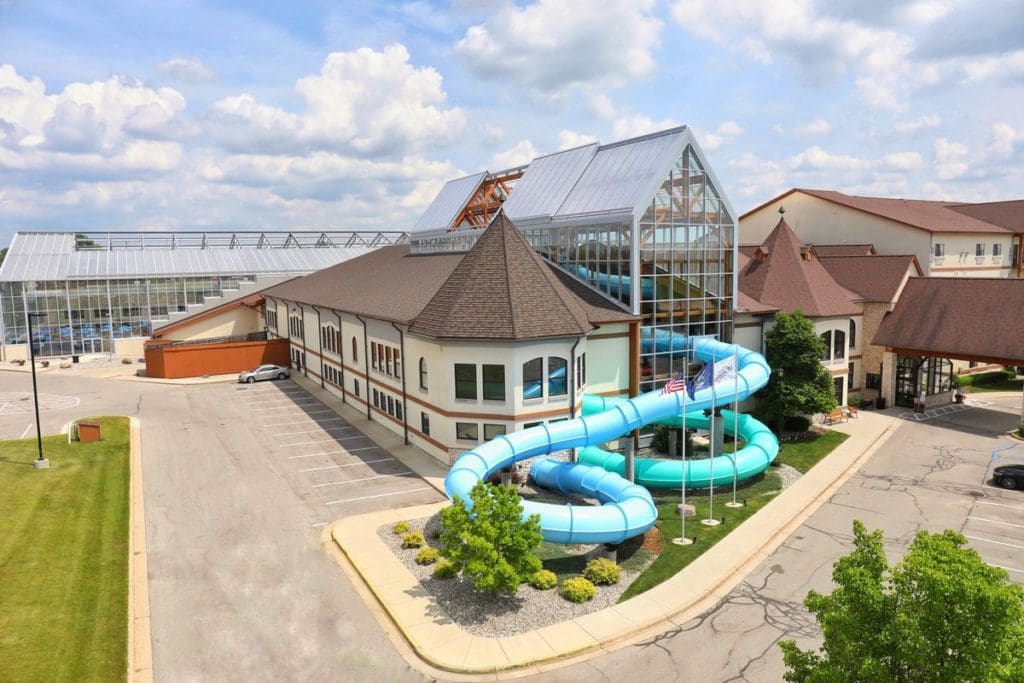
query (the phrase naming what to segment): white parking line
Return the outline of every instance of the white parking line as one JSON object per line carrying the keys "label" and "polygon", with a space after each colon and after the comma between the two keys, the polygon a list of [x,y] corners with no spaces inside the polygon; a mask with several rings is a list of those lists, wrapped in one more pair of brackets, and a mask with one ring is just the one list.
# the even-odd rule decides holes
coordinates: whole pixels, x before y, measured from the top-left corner
{"label": "white parking line", "polygon": [[291,403],[277,407],[257,408],[252,408],[252,412],[263,412],[283,410],[287,410],[302,409],[302,407]]}
{"label": "white parking line", "polygon": [[[304,458],[321,456],[326,455],[331,455],[334,453],[328,452],[319,452],[317,453],[289,456],[288,459],[300,459]],[[340,451],[337,453],[341,453]]]}
{"label": "white parking line", "polygon": [[352,498],[342,499],[334,501],[326,502],[325,505],[333,505],[376,498],[416,492],[426,490],[433,488],[428,486],[401,491]]}
{"label": "white parking line", "polygon": [[1021,545],[992,540],[981,537],[972,536],[964,534],[965,538],[996,544],[1007,546],[1015,548],[1024,549],[1024,545]]}
{"label": "white parking line", "polygon": [[985,522],[1002,525],[1020,528],[1024,528],[1024,525],[1019,524],[1015,524],[1001,521],[978,517],[972,515],[967,518],[969,519],[973,519]]}
{"label": "white parking line", "polygon": [[987,563],[992,566],[1004,569],[1011,572],[1024,573],[1024,570],[1010,567],[1002,565],[991,563]]}
{"label": "white parking line", "polygon": [[30,423],[29,424],[24,431],[21,436],[20,439],[25,439],[28,434],[32,429],[34,424]]}
{"label": "white parking line", "polygon": [[[265,423],[261,426],[267,427],[288,426],[293,426],[298,423],[309,422],[319,424],[327,422],[344,421],[341,417],[336,417],[334,418],[321,418],[317,420],[310,419],[304,420],[296,420],[280,423]],[[284,417],[282,416],[272,416],[275,417]]]}
{"label": "white parking line", "polygon": [[[316,432],[301,431],[297,432],[292,432],[276,433],[272,436],[282,436],[289,435],[308,434]],[[337,427],[321,428],[321,431],[336,431],[354,429],[351,427],[346,427]]]}
{"label": "white parking line", "polygon": [[366,435],[356,435],[358,436],[336,437],[323,440],[318,440],[303,442],[296,444],[279,444],[283,446],[304,445],[308,444],[325,443],[335,443],[343,441],[362,439],[367,439]]}
{"label": "white parking line", "polygon": [[[300,470],[300,472],[308,472],[321,470],[341,468],[357,466],[390,461],[394,460],[395,462],[399,462],[390,457],[375,460],[354,462],[355,463],[338,464],[322,467]],[[310,457],[308,456],[297,456],[300,457]],[[313,454],[317,456],[321,454]]]}
{"label": "white parking line", "polygon": [[326,526],[329,523],[327,522],[323,522],[321,523],[317,523],[310,525],[315,528]]}
{"label": "white parking line", "polygon": [[1024,512],[1024,507],[1021,507],[1010,505],[979,500],[975,502],[978,504],[987,505],[1002,507],[1006,507],[1011,509],[1018,510]]}
{"label": "white parking line", "polygon": [[346,484],[386,478],[400,478],[413,473],[410,471],[401,472],[392,474],[382,475],[344,481],[330,482],[312,485],[312,488],[316,488],[329,486]]}

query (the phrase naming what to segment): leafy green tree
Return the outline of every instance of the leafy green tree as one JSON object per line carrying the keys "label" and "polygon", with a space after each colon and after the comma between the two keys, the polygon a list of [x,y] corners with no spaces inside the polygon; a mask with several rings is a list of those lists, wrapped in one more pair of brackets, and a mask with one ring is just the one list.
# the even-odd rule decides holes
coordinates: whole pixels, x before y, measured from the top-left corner
{"label": "leafy green tree", "polygon": [[854,551],[834,563],[833,580],[838,586],[829,596],[810,591],[804,603],[817,618],[825,639],[819,651],[800,650],[792,640],[780,642],[787,670],[785,680],[799,683],[852,681],[865,682],[1024,681],[1024,588],[1009,582],[1007,571],[986,564],[959,533],[950,530],[940,533],[919,532],[904,559],[890,569],[884,553],[882,532],[867,532],[862,522],[854,521]]}
{"label": "leafy green tree", "polygon": [[451,506],[441,511],[441,555],[448,559],[481,590],[515,592],[518,587],[543,567],[534,552],[542,540],[538,514],[523,520],[521,501],[512,486],[492,486],[479,481],[470,492],[470,505],[457,496]]}
{"label": "leafy green tree", "polygon": [[815,333],[812,322],[800,312],[791,313],[780,312],[775,315],[774,324],[765,335],[767,358],[773,372],[765,391],[759,394],[759,414],[770,422],[774,419],[828,412],[837,406],[831,373],[820,363],[825,351],[823,339]]}

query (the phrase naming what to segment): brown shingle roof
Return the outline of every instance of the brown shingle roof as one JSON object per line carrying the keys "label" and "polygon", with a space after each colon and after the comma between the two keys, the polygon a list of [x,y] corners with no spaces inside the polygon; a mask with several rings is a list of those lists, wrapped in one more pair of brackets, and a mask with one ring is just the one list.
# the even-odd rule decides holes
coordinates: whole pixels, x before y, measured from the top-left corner
{"label": "brown shingle roof", "polygon": [[894,310],[884,318],[872,343],[893,348],[939,354],[945,357],[993,361],[1008,364],[1024,364],[1024,307],[1007,303],[1024,301],[1024,280],[1003,278],[912,278],[906,285]]}
{"label": "brown shingle roof", "polygon": [[389,246],[301,278],[297,278],[264,290],[266,296],[411,325],[410,331],[443,338],[517,339],[581,335],[599,323],[628,322],[638,318],[538,256],[503,215],[496,231],[486,230],[469,252],[410,255],[408,245]]}
{"label": "brown shingle roof", "polygon": [[[1009,229],[982,216],[969,213],[962,208],[971,205],[956,202],[856,196],[835,191],[801,188],[794,188],[771,200],[752,209],[741,216],[740,221],[770,204],[797,192],[802,193],[931,232],[1004,233]],[[1013,204],[1016,202],[1000,202],[994,204]]]}
{"label": "brown shingle roof", "polygon": [[844,288],[833,279],[818,260],[811,255],[787,223],[782,218],[760,247],[764,259],[750,258],[740,272],[739,288],[745,295],[766,306],[772,306],[785,311],[799,310],[808,316],[823,317],[852,315],[858,312],[853,302],[861,298]]}
{"label": "brown shingle roof", "polygon": [[869,256],[823,256],[819,259],[821,263],[836,282],[868,301],[890,303],[894,301],[909,268],[912,276],[919,276],[923,274],[914,255],[871,255]]}
{"label": "brown shingle roof", "polygon": [[581,301],[540,258],[502,211],[495,218],[410,326],[410,333],[438,338],[483,339],[522,339],[584,335],[593,328]]}
{"label": "brown shingle roof", "polygon": [[1011,200],[995,202],[965,204],[951,204],[949,208],[954,211],[1000,226],[1019,234],[1024,234],[1024,200]]}

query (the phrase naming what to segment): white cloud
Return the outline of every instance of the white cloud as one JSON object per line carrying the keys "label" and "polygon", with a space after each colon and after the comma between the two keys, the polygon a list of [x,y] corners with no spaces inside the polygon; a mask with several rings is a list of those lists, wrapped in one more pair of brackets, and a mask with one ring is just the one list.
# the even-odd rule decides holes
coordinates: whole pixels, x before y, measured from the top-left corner
{"label": "white cloud", "polygon": [[913,133],[925,129],[935,128],[941,126],[941,119],[938,115],[930,114],[926,114],[911,120],[901,121],[896,122],[893,126],[894,131],[901,133]]}
{"label": "white cloud", "polygon": [[596,137],[591,135],[569,130],[561,130],[558,135],[558,149],[563,150],[575,148],[598,141]]}
{"label": "white cloud", "polygon": [[713,132],[698,136],[702,148],[706,151],[715,151],[729,145],[742,135],[744,130],[741,126],[734,121],[725,121]]}
{"label": "white cloud", "polygon": [[944,180],[948,180],[960,177],[969,169],[967,145],[951,141],[946,138],[940,138],[934,142],[935,158],[935,167],[937,178]]}
{"label": "white cloud", "polygon": [[895,152],[883,156],[882,161],[883,165],[897,171],[914,171],[921,170],[925,165],[922,155],[916,152]]}
{"label": "white cloud", "polygon": [[470,27],[456,46],[456,51],[468,69],[479,77],[490,80],[513,81],[530,89],[548,95],[559,94],[574,86],[598,86],[613,87],[648,76],[656,67],[653,51],[659,44],[662,21],[653,16],[654,0],[619,0],[610,3],[582,2],[571,0],[539,0],[523,7],[513,4],[505,4],[483,23]]}
{"label": "white cloud", "polygon": [[439,146],[456,141],[468,124],[468,117],[461,108],[445,108],[447,98],[440,73],[431,67],[416,67],[409,63],[410,54],[402,44],[394,44],[379,52],[368,48],[329,54],[319,73],[300,78],[295,89],[304,100],[305,108],[301,113],[292,113],[278,107],[261,103],[251,93],[225,98],[214,104],[219,140],[232,149],[259,152],[293,150],[304,147],[335,150],[371,156],[402,154]]}
{"label": "white cloud", "polygon": [[197,59],[177,57],[155,64],[155,69],[162,74],[185,82],[211,82],[217,79],[216,71]]}
{"label": "white cloud", "polygon": [[644,115],[634,113],[621,115],[612,122],[613,139],[618,140],[639,136],[681,125],[673,119],[662,119],[656,120]]}
{"label": "white cloud", "polygon": [[963,65],[963,70],[967,81],[973,83],[980,83],[990,81],[1024,81],[1024,50],[1018,50],[994,57],[987,57],[966,61]]}
{"label": "white cloud", "polygon": [[496,171],[506,169],[530,163],[535,158],[540,154],[534,144],[529,140],[522,140],[509,149],[497,153],[490,158],[489,170]]}

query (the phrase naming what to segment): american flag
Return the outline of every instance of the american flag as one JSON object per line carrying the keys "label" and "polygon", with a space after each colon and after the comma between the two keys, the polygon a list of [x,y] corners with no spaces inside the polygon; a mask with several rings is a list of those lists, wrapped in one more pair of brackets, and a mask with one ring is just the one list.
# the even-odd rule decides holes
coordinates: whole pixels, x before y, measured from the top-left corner
{"label": "american flag", "polygon": [[686,379],[685,372],[681,370],[668,381],[664,386],[661,392],[662,395],[678,392],[686,387]]}

